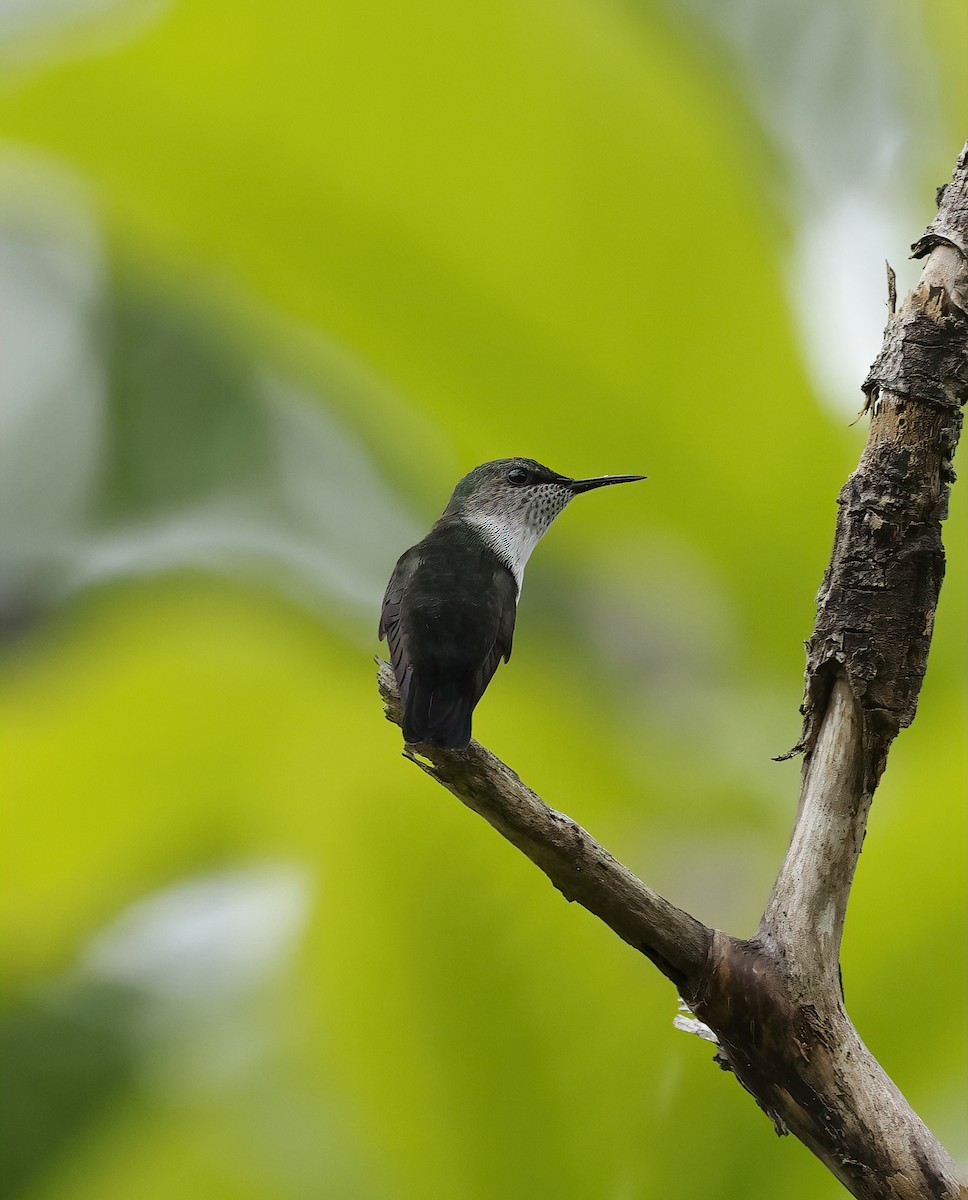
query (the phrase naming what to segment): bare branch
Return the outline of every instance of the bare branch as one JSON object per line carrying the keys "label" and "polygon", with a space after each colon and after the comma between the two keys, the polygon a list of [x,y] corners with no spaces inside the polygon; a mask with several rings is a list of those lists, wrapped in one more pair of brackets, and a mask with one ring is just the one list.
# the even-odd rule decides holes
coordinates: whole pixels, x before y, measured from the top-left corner
{"label": "bare branch", "polygon": [[804,770],[800,807],[792,840],[761,924],[760,934],[786,963],[790,975],[798,979],[807,995],[822,990],[829,996],[839,997],[839,951],[848,898],[863,841],[870,798],[863,790],[863,743],[860,711],[844,678],[835,683],[813,753]]}
{"label": "bare branch", "polygon": [[[567,899],[579,903],[607,924],[617,935],[649,958],[686,996],[696,987],[706,968],[712,931],[652,890],[612,856],[594,838],[569,817],[552,809],[526,786],[510,768],[474,740],[466,751],[450,751],[421,747],[419,756],[408,747],[404,754],[481,816],[539,867]],[[399,698],[392,671],[387,663],[379,662],[379,683],[390,720],[400,724]]]}
{"label": "bare branch", "polygon": [[862,845],[871,798],[898,730],[913,720],[923,678],[945,564],[941,533],[968,384],[968,314],[961,305],[968,294],[968,260],[961,248],[968,240],[968,161],[965,146],[951,184],[940,192],[944,207],[914,250],[928,255],[918,285],[889,317],[883,347],[864,385],[872,418],[868,441],[857,469],[842,490],[832,558],[819,593],[816,628],[808,644],[802,748],[806,751],[799,809],[792,841],[763,918],[759,935],[777,950],[803,996],[839,997],[839,946],[853,875]]}
{"label": "bare branch", "polygon": [[830,1005],[824,995],[802,996],[791,985],[785,962],[756,939],[746,943],[715,933],[710,972],[693,1011],[716,1032],[720,1044],[719,1061],[733,1071],[772,1120],[778,1133],[794,1133],[859,1200],[966,1200],[968,1192],[952,1159],[916,1114],[860,1038],[839,1002]]}

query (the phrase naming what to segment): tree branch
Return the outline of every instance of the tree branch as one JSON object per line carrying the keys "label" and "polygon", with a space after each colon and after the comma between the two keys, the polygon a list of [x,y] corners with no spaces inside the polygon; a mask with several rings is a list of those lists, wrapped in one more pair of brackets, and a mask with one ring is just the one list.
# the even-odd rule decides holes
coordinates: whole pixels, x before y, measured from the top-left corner
{"label": "tree branch", "polygon": [[853,878],[864,837],[870,797],[863,792],[863,734],[861,714],[845,678],[841,678],[834,684],[814,750],[804,767],[800,804],[791,843],[760,925],[759,935],[784,962],[791,977],[797,980],[805,996],[821,992],[829,998],[840,996],[839,955],[842,932]]}
{"label": "tree branch", "polygon": [[[683,992],[697,985],[705,970],[713,931],[661,897],[612,856],[576,822],[546,805],[510,768],[473,740],[466,751],[447,751],[425,746],[419,758],[408,746],[403,753],[491,825],[541,869],[568,900],[578,902],[608,925],[619,937],[644,954]],[[392,670],[387,663],[379,662],[379,684],[390,720],[401,723],[399,699]]]}
{"label": "tree branch", "polygon": [[[719,1040],[718,1062],[735,1073],[781,1132],[794,1132],[853,1194],[863,1200],[951,1200],[968,1197],[952,1161],[863,1044],[843,1009],[838,950],[872,796],[895,735],[914,720],[944,569],[940,531],[968,387],[968,143],[949,184],[939,192],[939,214],[913,248],[915,257],[926,257],[919,284],[890,315],[883,346],[864,385],[871,419],[869,438],[857,469],[841,491],[833,552],[819,595],[816,626],[807,646],[800,800],[792,839],[755,937],[746,941],[706,927],[643,884],[569,818],[549,808],[506,766],[475,742],[462,753],[422,747],[404,753],[486,820],[542,869],[567,898],[577,900],[657,965]],[[379,680],[390,720],[400,721],[393,673],[382,663]]]}

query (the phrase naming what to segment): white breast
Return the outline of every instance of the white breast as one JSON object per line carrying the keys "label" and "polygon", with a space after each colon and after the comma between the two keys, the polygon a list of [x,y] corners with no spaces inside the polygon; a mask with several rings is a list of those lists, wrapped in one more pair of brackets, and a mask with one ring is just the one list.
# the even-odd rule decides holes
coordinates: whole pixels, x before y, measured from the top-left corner
{"label": "white breast", "polygon": [[517,524],[481,514],[466,515],[467,522],[479,530],[487,543],[510,569],[515,579],[519,597],[521,591],[526,563],[545,530],[529,524]]}

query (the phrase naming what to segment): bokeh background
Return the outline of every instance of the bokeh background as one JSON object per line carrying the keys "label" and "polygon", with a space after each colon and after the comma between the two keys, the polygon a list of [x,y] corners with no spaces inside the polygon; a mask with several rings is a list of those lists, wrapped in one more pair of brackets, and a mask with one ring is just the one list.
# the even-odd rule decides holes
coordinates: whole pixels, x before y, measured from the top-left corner
{"label": "bokeh background", "polygon": [[[19,1200],[541,1198],[837,1197],[842,1190],[798,1143],[780,1138],[700,1040],[672,1029],[677,1001],[667,982],[400,756],[400,732],[382,719],[372,660],[381,591],[397,555],[428,528],[460,475],[484,459],[523,453],[570,474],[647,472],[646,485],[594,494],[565,513],[530,565],[514,655],[477,712],[475,734],[656,887],[707,922],[744,935],[754,928],[792,826],[799,766],[770,761],[797,740],[804,640],[832,538],[836,496],[866,438],[859,386],[880,343],[889,256],[905,289],[917,277],[906,250],[928,221],[964,137],[965,6],[955,0],[471,0],[289,0],[4,0],[0,7],[0,521],[2,650],[4,1195]],[[965,488],[959,487],[945,535],[953,554],[917,723],[899,739],[875,804],[848,920],[843,967],[848,1004],[863,1035],[927,1123],[966,1161]]]}

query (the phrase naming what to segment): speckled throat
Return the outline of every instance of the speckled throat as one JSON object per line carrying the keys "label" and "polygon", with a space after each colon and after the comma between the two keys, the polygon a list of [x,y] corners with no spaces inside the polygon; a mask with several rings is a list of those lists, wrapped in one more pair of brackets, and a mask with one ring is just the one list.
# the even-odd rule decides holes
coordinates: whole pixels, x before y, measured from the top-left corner
{"label": "speckled throat", "polygon": [[476,503],[465,505],[461,514],[463,520],[478,530],[486,542],[509,567],[516,581],[519,595],[522,587],[525,565],[538,542],[557,516],[574,497],[566,483],[540,483],[511,491],[505,490],[475,497]]}

